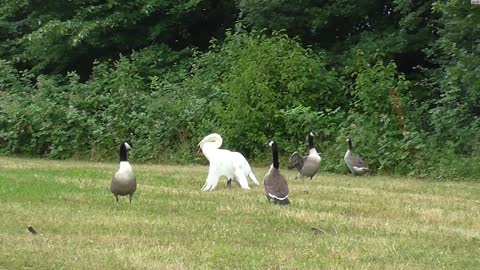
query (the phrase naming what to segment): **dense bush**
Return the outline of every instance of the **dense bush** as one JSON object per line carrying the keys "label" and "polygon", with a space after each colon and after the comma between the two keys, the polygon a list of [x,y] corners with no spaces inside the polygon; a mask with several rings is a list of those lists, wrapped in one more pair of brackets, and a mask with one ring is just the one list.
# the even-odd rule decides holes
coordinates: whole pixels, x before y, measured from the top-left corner
{"label": "dense bush", "polygon": [[341,131],[344,137],[352,135],[352,139],[362,152],[366,159],[370,161],[370,165],[373,169],[391,172],[401,171],[405,173],[411,169],[409,165],[414,159],[416,150],[420,150],[422,144],[413,144],[410,140],[416,140],[416,131],[410,122],[414,120],[407,117],[404,112],[404,104],[408,103],[407,96],[409,85],[404,76],[398,73],[394,62],[383,63],[380,53],[369,62],[362,52],[358,51],[352,66],[348,66],[344,71],[352,77],[351,84],[346,86],[350,93],[350,97],[348,117],[344,123]]}
{"label": "dense bush", "polygon": [[[281,33],[274,33],[271,37],[259,32],[247,33],[240,29],[236,33],[228,33],[223,45],[213,49],[198,60],[200,66],[195,75],[201,78],[206,77],[221,70],[221,75],[206,81],[206,88],[211,90],[202,94],[202,91],[198,92],[203,97],[210,100],[212,123],[212,128],[222,134],[225,138],[226,143],[231,145],[245,153],[250,158],[266,152],[263,146],[269,138],[290,138],[285,141],[291,142],[292,137],[305,136],[306,128],[294,130],[288,125],[298,125],[294,122],[306,122],[300,117],[287,122],[282,112],[301,106],[314,109],[331,110],[336,108],[341,102],[342,97],[340,85],[335,72],[326,68],[326,64],[322,55],[302,47],[301,44]],[[320,128],[311,123],[308,128],[313,129]]]}
{"label": "dense bush", "polygon": [[30,85],[13,71],[8,69],[8,63],[3,63],[5,78],[3,85],[10,87],[8,91],[2,91],[1,110],[1,122],[2,127],[1,140],[7,144],[1,150],[5,153],[18,153],[45,156],[53,158],[65,158],[73,156],[95,158],[109,158],[116,157],[116,146],[121,140],[130,139],[139,143],[137,153],[140,159],[152,160],[170,151],[161,148],[168,146],[174,148],[179,143],[188,139],[191,134],[187,131],[193,122],[191,118],[200,114],[188,112],[191,108],[198,108],[182,100],[178,100],[178,96],[188,94],[179,86],[186,78],[189,53],[174,53],[165,48],[146,49],[128,58],[124,57],[112,64],[106,62],[95,64],[91,80],[86,83],[80,83],[78,75],[70,73],[66,81],[54,76],[39,76],[35,85]]}
{"label": "dense bush", "polygon": [[206,162],[194,154],[197,142],[209,132],[222,133],[226,147],[238,150],[258,163],[265,164],[271,159],[264,143],[273,137],[280,143],[283,162],[292,151],[305,151],[305,134],[311,130],[318,134],[316,144],[323,157],[322,171],[346,172],[342,160],[346,148],[345,139],[351,135],[356,149],[367,159],[374,173],[382,173],[442,177],[479,177],[480,131],[480,78],[478,74],[480,47],[478,42],[480,10],[466,1],[408,1],[357,1],[346,5],[331,1],[297,1],[279,4],[273,1],[179,1],[162,0],[108,1],[83,1],[39,4],[31,1],[8,1],[0,8],[0,153],[56,158],[116,159],[118,142],[130,138],[138,148],[131,154],[137,160],[171,162]]}

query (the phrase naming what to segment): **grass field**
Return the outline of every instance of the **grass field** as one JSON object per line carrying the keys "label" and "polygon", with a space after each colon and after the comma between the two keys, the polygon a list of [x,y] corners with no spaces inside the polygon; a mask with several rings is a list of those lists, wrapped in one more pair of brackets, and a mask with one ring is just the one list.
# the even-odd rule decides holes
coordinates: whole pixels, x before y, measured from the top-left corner
{"label": "grass field", "polygon": [[[311,180],[294,180],[294,171],[283,171],[289,180],[291,205],[285,207],[268,204],[263,194],[263,187],[254,186],[252,190],[244,191],[234,184],[232,189],[227,189],[225,180],[212,192],[199,192],[207,173],[207,166],[174,166],[133,164],[139,185],[133,203],[129,206],[127,197],[122,197],[118,209],[114,205],[114,200],[108,189],[111,175],[117,168],[118,164],[69,161],[53,161],[0,157],[0,269],[480,269],[480,184],[472,182],[443,182],[387,177],[357,177],[322,174]],[[267,168],[253,168],[257,178],[262,180]],[[40,233],[34,236],[25,230],[30,224]],[[323,229],[326,233],[315,233],[311,227]]]}

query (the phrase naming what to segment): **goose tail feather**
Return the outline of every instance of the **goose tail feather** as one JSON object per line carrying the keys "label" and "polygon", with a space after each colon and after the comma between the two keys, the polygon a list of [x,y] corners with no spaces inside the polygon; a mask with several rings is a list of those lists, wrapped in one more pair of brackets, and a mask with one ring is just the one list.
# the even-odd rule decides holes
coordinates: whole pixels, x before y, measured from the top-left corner
{"label": "goose tail feather", "polygon": [[290,202],[288,198],[287,198],[283,200],[275,199],[273,199],[273,203],[276,204],[282,205],[286,205],[290,204]]}
{"label": "goose tail feather", "polygon": [[273,199],[273,203],[276,204],[284,205],[288,205],[290,202],[287,195],[284,197],[279,197],[273,194],[269,193],[268,192],[268,196]]}

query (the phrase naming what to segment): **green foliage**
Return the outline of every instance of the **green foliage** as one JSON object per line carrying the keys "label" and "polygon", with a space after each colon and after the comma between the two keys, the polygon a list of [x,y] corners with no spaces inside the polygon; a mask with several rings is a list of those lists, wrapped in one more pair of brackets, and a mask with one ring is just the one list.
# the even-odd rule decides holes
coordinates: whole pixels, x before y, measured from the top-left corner
{"label": "green foliage", "polygon": [[320,44],[325,47],[329,47],[336,44],[349,39],[353,36],[364,31],[369,31],[373,29],[382,29],[389,28],[393,21],[394,15],[391,11],[393,7],[391,1],[378,0],[342,1],[329,0],[325,1],[303,0],[280,1],[264,0],[259,1],[253,0],[241,0],[238,5],[243,19],[255,28],[261,29],[278,30],[286,29],[289,34],[293,36],[300,36],[301,39],[308,44]]}
{"label": "green foliage", "polygon": [[285,124],[285,128],[286,134],[281,137],[277,137],[284,147],[285,152],[289,155],[295,151],[302,153],[306,151],[306,136],[310,131],[314,131],[316,135],[314,143],[317,149],[322,156],[322,160],[321,169],[325,171],[333,171],[340,172],[344,167],[342,156],[343,158],[344,148],[338,148],[335,142],[338,135],[341,131],[340,127],[347,115],[339,107],[335,109],[326,109],[321,111],[317,111],[310,108],[310,107],[299,106],[285,110],[280,110],[280,114]]}
{"label": "green foliage", "polygon": [[[168,44],[178,50],[193,46],[206,47],[211,36],[217,34],[218,30],[227,27],[226,23],[232,22],[235,15],[233,1],[193,1],[189,0],[177,1],[166,0],[90,1],[17,1],[10,0],[2,2],[0,31],[3,35],[6,42],[0,49],[0,57],[7,59],[14,59],[17,65],[30,67],[36,74],[45,73],[62,73],[75,69],[83,77],[87,78],[96,59],[109,59],[118,57],[118,55],[147,47],[153,43]],[[209,27],[202,26],[207,23]]]}
{"label": "green foliage", "polygon": [[476,26],[480,25],[480,11],[477,6],[471,4],[467,1],[436,1],[433,6],[434,13],[440,17],[437,21],[439,37],[428,52],[433,57],[440,67],[433,72],[430,80],[426,80],[428,85],[435,89],[439,94],[437,98],[429,101],[430,106],[428,112],[430,123],[429,127],[431,131],[427,141],[429,149],[434,149],[433,158],[438,164],[431,162],[429,166],[436,169],[443,165],[439,173],[440,177],[449,174],[466,177],[478,174],[477,168],[480,142],[480,78],[478,74],[480,51],[477,38],[480,33],[480,29]]}
{"label": "green foliage", "polygon": [[4,127],[1,138],[2,141],[6,142],[5,146],[2,150],[6,152],[37,154],[43,156],[47,154],[54,158],[64,158],[70,156],[74,153],[81,152],[81,148],[88,144],[88,134],[91,129],[92,123],[86,114],[71,105],[69,101],[70,97],[68,90],[70,85],[59,85],[58,81],[54,78],[49,78],[42,76],[38,78],[36,85],[22,93],[12,93],[6,96],[2,103],[2,111]]}
{"label": "green foliage", "polygon": [[[177,101],[176,96],[184,93],[177,83],[185,79],[185,64],[189,52],[173,53],[163,46],[146,49],[128,58],[124,57],[112,64],[106,62],[96,64],[90,82],[80,84],[78,74],[70,73],[66,81],[53,77],[39,76],[35,86],[22,85],[30,94],[25,94],[21,90],[9,91],[2,100],[2,132],[1,140],[9,143],[2,150],[7,153],[25,153],[56,158],[65,158],[73,155],[95,158],[116,157],[116,145],[127,138],[139,143],[138,153],[146,160],[158,158],[158,149],[177,140],[179,135],[187,132],[190,127],[192,114],[183,113],[190,104]],[[16,76],[5,71],[6,75]]]}
{"label": "green foliage", "polygon": [[[480,106],[480,79],[478,73],[480,50],[477,38],[480,33],[479,27],[472,27],[480,24],[480,11],[476,6],[470,5],[464,1],[451,1],[446,3],[437,2],[434,7],[436,11],[443,15],[439,21],[443,24],[439,31],[440,37],[436,43],[436,47],[443,57],[439,59],[443,62],[442,72],[438,73],[438,85],[442,91],[440,97],[436,102],[439,106],[432,110],[432,122],[439,135],[444,136],[437,139],[444,142],[453,140],[457,142],[456,152],[467,154],[473,153],[468,148],[472,149],[480,143],[479,128]],[[446,125],[453,125],[448,131],[444,126]]]}
{"label": "green foliage", "polygon": [[477,162],[480,151],[480,81],[477,70],[480,65],[479,27],[480,9],[466,1],[414,1],[410,0],[366,1],[249,1],[189,1],[152,0],[116,1],[7,1],[0,6],[0,149],[3,154],[39,155],[54,158],[80,158],[113,159],[120,140],[131,139],[137,143],[136,158],[147,161],[157,160],[183,163],[206,160],[193,154],[199,140],[209,132],[219,132],[225,137],[225,147],[238,150],[259,163],[269,162],[270,156],[263,144],[272,137],[280,143],[283,160],[293,151],[305,152],[305,134],[312,130],[318,134],[316,144],[323,157],[322,171],[345,172],[342,158],[346,149],[345,138],[350,134],[357,149],[368,161],[373,172],[448,177],[478,177]]}
{"label": "green foliage", "polygon": [[[212,113],[216,123],[227,141],[244,152],[249,156],[253,156],[266,152],[262,145],[271,137],[281,138],[289,135],[284,131],[289,128],[279,111],[288,110],[298,106],[316,108],[320,107],[325,109],[336,108],[340,102],[340,98],[337,94],[340,88],[335,72],[327,69],[323,56],[301,46],[296,40],[292,39],[281,33],[274,33],[270,36],[257,32],[247,33],[240,29],[233,33],[228,34],[222,47],[218,50],[213,50],[204,56],[199,62],[209,62],[218,63],[213,66],[225,72],[220,76],[214,76],[208,89],[213,89],[215,93],[209,92],[207,97],[216,99],[212,102]],[[211,66],[197,72],[201,75],[212,72]],[[304,134],[304,129],[295,131],[295,135]]]}
{"label": "green foliage", "polygon": [[417,133],[412,127],[410,119],[403,114],[404,103],[408,103],[407,97],[403,94],[408,92],[409,84],[405,77],[397,72],[396,66],[393,62],[385,63],[381,60],[381,54],[377,54],[371,62],[365,58],[363,52],[359,51],[354,61],[354,65],[346,67],[346,72],[351,76],[352,82],[347,88],[351,95],[350,108],[348,118],[343,125],[340,141],[344,141],[347,136],[351,136],[354,143],[369,163],[371,169],[389,172],[411,172],[411,165],[415,157],[415,152],[421,148],[421,144],[412,143],[412,140],[418,140]]}

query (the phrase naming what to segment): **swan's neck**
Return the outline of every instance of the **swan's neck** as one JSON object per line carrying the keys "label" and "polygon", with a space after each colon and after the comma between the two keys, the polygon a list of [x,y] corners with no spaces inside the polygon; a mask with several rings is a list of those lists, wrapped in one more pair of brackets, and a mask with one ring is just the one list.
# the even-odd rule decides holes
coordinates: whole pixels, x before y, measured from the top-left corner
{"label": "swan's neck", "polygon": [[216,154],[214,154],[218,147],[216,144],[217,143],[206,143],[201,147],[204,155],[208,160],[212,160],[210,159]]}

